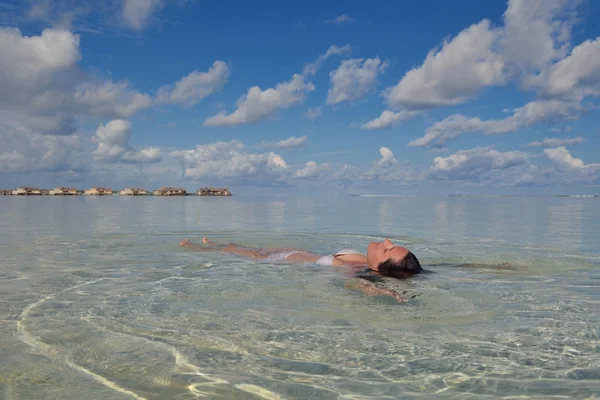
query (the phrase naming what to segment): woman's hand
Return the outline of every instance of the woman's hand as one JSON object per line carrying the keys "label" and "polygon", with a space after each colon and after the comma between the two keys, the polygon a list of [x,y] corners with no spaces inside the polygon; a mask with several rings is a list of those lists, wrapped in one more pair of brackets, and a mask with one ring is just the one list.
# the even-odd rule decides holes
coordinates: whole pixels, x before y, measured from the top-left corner
{"label": "woman's hand", "polygon": [[390,289],[380,288],[376,286],[371,282],[361,279],[350,279],[345,285],[345,287],[353,289],[357,289],[361,291],[365,294],[369,296],[390,296],[394,298],[398,303],[406,302],[408,299],[400,294]]}

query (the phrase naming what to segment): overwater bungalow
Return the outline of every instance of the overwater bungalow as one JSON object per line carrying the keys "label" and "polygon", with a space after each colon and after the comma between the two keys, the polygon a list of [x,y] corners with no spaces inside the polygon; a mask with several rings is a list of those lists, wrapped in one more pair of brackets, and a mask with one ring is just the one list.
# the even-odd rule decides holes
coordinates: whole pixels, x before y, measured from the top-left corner
{"label": "overwater bungalow", "polygon": [[162,188],[155,190],[154,193],[155,196],[186,196],[187,194],[186,190],[183,188],[166,187],[162,187]]}
{"label": "overwater bungalow", "polygon": [[230,196],[232,195],[230,191],[226,188],[215,188],[209,187],[211,188],[205,187],[207,188],[202,188],[197,191],[197,195],[200,196]]}
{"label": "overwater bungalow", "polygon": [[12,194],[15,195],[27,196],[34,195],[42,195],[42,189],[30,187],[20,187],[12,191]]}
{"label": "overwater bungalow", "polygon": [[57,187],[49,191],[49,195],[66,196],[73,196],[78,194],[78,192],[76,188],[61,187]]}
{"label": "overwater bungalow", "polygon": [[113,195],[113,191],[109,188],[94,187],[89,189],[84,192],[85,195],[96,196],[108,196]]}
{"label": "overwater bungalow", "polygon": [[119,192],[120,195],[125,196],[143,196],[148,195],[148,191],[146,189],[140,188],[125,188]]}

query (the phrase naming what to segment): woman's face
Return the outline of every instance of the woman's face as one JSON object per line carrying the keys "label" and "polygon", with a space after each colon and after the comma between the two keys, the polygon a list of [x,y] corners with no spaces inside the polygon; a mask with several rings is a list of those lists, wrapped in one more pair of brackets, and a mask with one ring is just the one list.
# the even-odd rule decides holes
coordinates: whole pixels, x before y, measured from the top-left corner
{"label": "woman's face", "polygon": [[377,271],[379,264],[391,258],[395,261],[399,262],[408,254],[409,250],[403,247],[394,245],[389,239],[387,239],[381,242],[371,242],[368,247],[367,252],[367,263],[370,269]]}

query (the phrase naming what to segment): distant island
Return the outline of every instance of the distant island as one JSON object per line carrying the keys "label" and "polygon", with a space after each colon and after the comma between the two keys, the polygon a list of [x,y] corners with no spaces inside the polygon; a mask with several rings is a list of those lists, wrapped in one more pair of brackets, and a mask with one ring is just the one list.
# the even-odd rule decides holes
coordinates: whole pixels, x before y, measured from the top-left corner
{"label": "distant island", "polygon": [[185,188],[169,187],[162,187],[153,191],[149,191],[142,188],[127,188],[120,190],[114,190],[110,188],[99,187],[95,187],[85,190],[80,190],[75,188],[63,187],[59,187],[52,189],[43,189],[32,187],[20,187],[16,189],[4,190],[0,190],[0,195],[27,196],[42,196],[46,195],[53,196],[76,196],[80,195],[93,196],[232,196],[232,193],[226,188],[219,188],[207,187],[198,189],[196,192],[187,192]]}

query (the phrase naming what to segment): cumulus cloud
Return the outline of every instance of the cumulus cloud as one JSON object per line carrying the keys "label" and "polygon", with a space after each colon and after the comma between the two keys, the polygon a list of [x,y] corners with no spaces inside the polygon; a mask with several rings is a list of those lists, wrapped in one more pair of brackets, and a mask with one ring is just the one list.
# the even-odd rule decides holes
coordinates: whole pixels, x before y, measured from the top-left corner
{"label": "cumulus cloud", "polygon": [[285,149],[303,147],[307,144],[308,140],[308,136],[304,136],[298,137],[292,136],[286,139],[281,140],[273,143],[265,143],[265,147],[272,147],[276,148]]}
{"label": "cumulus cloud", "polygon": [[180,104],[190,107],[198,103],[206,97],[222,89],[229,77],[230,70],[226,63],[218,60],[214,62],[211,68],[206,72],[201,72],[196,70],[184,77],[173,85],[162,86],[158,91],[157,98],[157,102],[161,103]]}
{"label": "cumulus cloud", "polygon": [[326,23],[338,25],[346,23],[351,23],[355,21],[354,19],[350,17],[345,13],[326,21]]}
{"label": "cumulus cloud", "polygon": [[404,110],[397,112],[387,110],[382,112],[380,116],[362,125],[360,129],[380,129],[387,128],[391,127],[408,120],[419,114],[419,111]]}
{"label": "cumulus cloud", "polygon": [[397,161],[393,153],[389,148],[385,147],[381,147],[379,150],[381,157],[382,158],[375,163],[380,166],[384,166],[392,164],[395,164]]}
{"label": "cumulus cloud", "polygon": [[380,158],[374,161],[368,168],[364,169],[345,164],[335,170],[331,175],[335,180],[341,182],[344,186],[363,185],[372,182],[395,182],[401,184],[409,184],[418,182],[422,182],[425,178],[425,173],[413,167],[410,163],[398,161],[392,150],[384,146],[379,149]]}
{"label": "cumulus cloud", "polygon": [[505,60],[519,71],[536,71],[546,66],[549,62],[561,59],[566,55],[569,47],[570,31],[576,16],[573,12],[579,1],[563,0],[510,0],[504,16],[504,26],[500,42],[500,49]]}
{"label": "cumulus cloud", "polygon": [[82,58],[79,51],[79,37],[66,30],[56,29],[45,29],[40,36],[23,36],[19,29],[13,28],[0,28],[0,48],[3,55],[0,59],[0,65],[2,72],[2,84],[1,89],[6,89],[7,84],[27,84],[31,87],[48,80],[55,72],[67,70]]}
{"label": "cumulus cloud", "polygon": [[258,154],[250,153],[243,151],[245,147],[240,141],[235,140],[228,142],[219,142],[197,146],[193,149],[187,150],[179,150],[171,152],[171,156],[180,160],[184,177],[188,179],[196,180],[207,177],[232,178],[251,178],[269,180],[273,180],[273,183],[281,183],[288,174],[288,165],[281,156],[273,152]]}
{"label": "cumulus cloud", "polygon": [[542,94],[546,96],[572,96],[573,94],[588,95],[600,95],[600,38],[593,40],[588,40],[580,44],[574,48],[569,56],[559,61],[535,78],[530,80],[531,85],[540,87]]}
{"label": "cumulus cloud", "polygon": [[83,164],[80,155],[82,151],[81,139],[79,135],[63,136],[55,136],[43,135],[16,122],[4,120],[0,120],[0,171],[7,172],[31,172],[35,171],[64,172],[81,169]]}
{"label": "cumulus cloud", "polygon": [[[537,72],[545,68],[550,62],[562,59],[567,53],[569,47],[570,31],[576,19],[575,8],[578,2],[572,2],[568,0],[510,0],[504,18],[504,26],[495,28],[485,19],[464,30],[450,40],[445,40],[440,49],[431,49],[422,65],[407,72],[397,85],[388,91],[387,102],[391,107],[426,108],[460,104],[478,95],[482,88],[505,84],[513,78]],[[593,46],[589,46],[583,53],[594,52]]]}
{"label": "cumulus cloud", "polygon": [[97,143],[97,147],[93,153],[94,159],[98,161],[109,163],[121,162],[126,163],[138,163],[140,164],[157,162],[161,160],[160,149],[150,147],[138,151],[129,146],[129,142],[131,134],[131,123],[126,120],[112,120],[105,125],[101,123],[97,128],[96,133],[92,140]]}
{"label": "cumulus cloud", "polygon": [[329,164],[325,163],[323,164],[319,164],[314,161],[308,161],[302,169],[298,169],[295,173],[295,177],[302,179],[317,179],[322,178],[326,174],[329,169]]}
{"label": "cumulus cloud", "polygon": [[302,74],[294,74],[290,81],[280,83],[271,88],[263,90],[257,86],[251,87],[246,94],[237,101],[237,106],[236,110],[228,114],[224,110],[206,119],[204,123],[205,126],[233,126],[251,123],[266,119],[272,116],[277,110],[286,109],[292,106],[303,102],[307,93],[312,92],[315,88],[312,82],[308,81],[308,77],[315,74],[323,62],[333,55],[344,54],[350,51],[350,46],[345,46],[340,48],[336,46],[331,46],[326,53],[318,57],[316,61],[306,66]]}
{"label": "cumulus cloud", "polygon": [[590,164],[586,164],[580,159],[573,157],[569,151],[563,146],[560,147],[545,149],[544,154],[547,158],[560,167],[565,169],[584,170],[600,170],[600,163]]}
{"label": "cumulus cloud", "polygon": [[238,100],[236,110],[228,115],[226,112],[221,112],[205,120],[204,126],[233,126],[255,122],[271,117],[277,109],[285,109],[303,101],[306,93],[314,90],[314,85],[306,81],[304,76],[295,74],[291,80],[287,82],[277,84],[274,88],[269,88],[263,91],[257,86],[250,88],[247,94]]}
{"label": "cumulus cloud", "polygon": [[[506,84],[515,79],[521,79],[524,87],[539,87],[541,96],[536,103],[548,107],[546,100],[559,97],[565,102],[578,103],[588,94],[600,95],[599,40],[585,42],[574,48],[570,56],[565,58],[570,48],[571,29],[577,20],[577,7],[580,1],[556,0],[509,0],[502,27],[493,27],[487,19],[474,24],[443,43],[440,47],[430,50],[422,64],[406,73],[397,85],[388,89],[385,95],[388,105],[395,110],[415,110],[460,104],[476,97],[484,88]],[[464,117],[462,122],[468,121],[470,131],[486,130],[515,131],[507,125],[526,126],[514,118],[503,121],[479,121],[475,118]],[[366,129],[392,126],[394,111],[387,111],[385,120],[381,117],[364,125]],[[453,132],[439,132],[440,137],[453,138],[461,133]],[[425,138],[415,141],[412,145],[428,145],[427,133]],[[461,116],[451,116],[452,120],[458,120]],[[544,122],[550,118],[539,118]]]}
{"label": "cumulus cloud", "polygon": [[151,105],[152,101],[150,97],[137,91],[124,82],[103,81],[89,76],[79,70],[77,63],[81,58],[79,47],[79,36],[68,31],[59,29],[46,29],[38,36],[24,36],[18,29],[0,29],[0,69],[0,114],[6,114],[13,118],[19,118],[23,124],[42,133],[69,135],[76,131],[76,119],[82,117],[126,118]]}
{"label": "cumulus cloud", "polygon": [[406,184],[423,181],[425,177],[424,173],[407,162],[400,162],[396,157],[392,150],[387,147],[382,147],[379,149],[380,159],[373,162],[370,168],[361,175],[361,180],[380,181],[384,182],[391,181]]}
{"label": "cumulus cloud", "polygon": [[81,109],[81,114],[90,114],[96,116],[111,118],[112,117],[126,118],[131,116],[143,109],[150,107],[153,101],[149,95],[140,93],[131,88],[129,84],[125,82],[116,83],[110,82],[86,82],[76,87],[74,93],[75,107]]}
{"label": "cumulus cloud", "polygon": [[142,30],[146,25],[153,13],[164,6],[164,1],[160,0],[123,0],[122,17],[125,25],[134,30]]}
{"label": "cumulus cloud", "polygon": [[584,139],[580,136],[573,138],[544,138],[544,140],[531,142],[523,147],[558,147],[583,143]]}
{"label": "cumulus cloud", "polygon": [[442,146],[448,141],[468,132],[482,132],[488,134],[504,134],[514,132],[522,128],[528,127],[541,122],[575,119],[583,112],[583,108],[579,101],[554,99],[531,101],[524,106],[513,110],[513,115],[502,119],[482,120],[476,117],[471,118],[460,114],[455,114],[435,123],[427,129],[424,136],[409,143],[409,146],[417,147],[428,146]]}
{"label": "cumulus cloud", "polygon": [[516,151],[501,152],[488,147],[489,148],[476,148],[468,150],[461,150],[447,157],[435,157],[433,161],[433,165],[430,169],[432,178],[437,179],[468,180],[480,181],[494,179],[494,175],[506,170],[525,165],[529,165],[527,153]]}
{"label": "cumulus cloud", "polygon": [[52,108],[57,102],[63,102],[66,94],[73,86],[65,81],[71,75],[77,76],[75,65],[81,58],[79,50],[79,37],[65,30],[53,29],[46,29],[38,36],[23,36],[18,29],[6,28],[0,28],[0,88],[0,109],[19,110],[32,110],[34,114],[57,115]]}
{"label": "cumulus cloud", "polygon": [[304,113],[304,117],[311,120],[312,121],[316,120],[318,117],[322,115],[322,112],[321,107],[314,107],[316,108],[311,108]]}
{"label": "cumulus cloud", "polygon": [[374,87],[378,74],[382,74],[389,65],[388,61],[382,61],[379,57],[365,60],[361,58],[357,59],[344,60],[339,67],[330,73],[331,87],[328,92],[327,103],[333,105],[346,101],[355,100],[362,98]]}
{"label": "cumulus cloud", "polygon": [[477,95],[483,87],[502,84],[506,82],[505,64],[502,56],[492,50],[501,32],[491,27],[489,20],[483,20],[461,32],[450,41],[445,41],[441,49],[435,49],[430,51],[422,65],[407,72],[397,85],[389,90],[386,100],[390,106],[418,109],[459,104]]}
{"label": "cumulus cloud", "polygon": [[333,174],[333,178],[337,181],[343,182],[345,185],[349,185],[358,180],[361,180],[364,173],[364,171],[357,167],[346,164],[344,164],[336,170]]}

